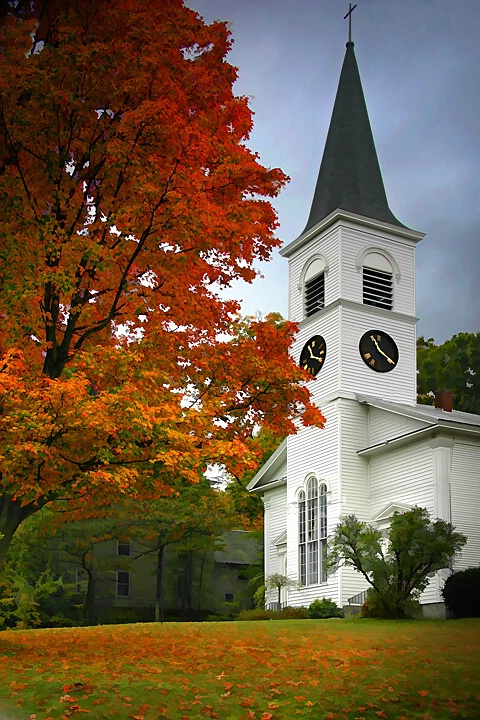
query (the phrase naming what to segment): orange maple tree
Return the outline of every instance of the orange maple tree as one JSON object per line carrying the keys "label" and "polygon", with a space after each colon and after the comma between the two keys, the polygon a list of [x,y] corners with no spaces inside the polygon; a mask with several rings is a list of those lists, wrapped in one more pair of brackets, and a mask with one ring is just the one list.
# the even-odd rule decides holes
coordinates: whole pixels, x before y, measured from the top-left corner
{"label": "orange maple tree", "polygon": [[195,482],[207,463],[221,463],[237,472],[256,461],[246,442],[260,423],[280,436],[296,431],[298,415],[305,424],[322,425],[322,413],[311,404],[304,374],[287,355],[296,327],[278,317],[240,320],[238,303],[222,299],[220,291],[235,279],[254,280],[256,259],[267,259],[278,244],[275,213],[268,199],[277,195],[287,179],[280,169],[266,169],[246,144],[253,122],[247,100],[232,93],[237,70],[224,59],[232,43],[225,23],[207,24],[180,0],[45,0],[40,6],[23,4],[1,18],[0,36],[0,370],[0,557],[20,522],[50,500],[73,499],[77,507],[98,512],[126,496],[155,497],[175,474]]}

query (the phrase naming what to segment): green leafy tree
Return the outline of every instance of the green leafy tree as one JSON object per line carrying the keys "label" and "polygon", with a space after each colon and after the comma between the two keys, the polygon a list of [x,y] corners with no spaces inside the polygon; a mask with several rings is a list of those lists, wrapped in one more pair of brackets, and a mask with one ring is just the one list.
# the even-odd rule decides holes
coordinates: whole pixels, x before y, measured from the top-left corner
{"label": "green leafy tree", "polygon": [[[51,511],[52,521],[45,533],[49,539],[47,550],[54,553],[57,565],[60,570],[72,569],[79,570],[86,580],[84,592],[76,587],[76,594],[81,593],[82,597],[81,615],[83,620],[89,625],[97,621],[95,606],[95,599],[97,580],[100,571],[111,570],[111,563],[109,559],[102,559],[95,551],[96,546],[119,536],[122,532],[122,527],[117,518],[94,519],[62,523],[61,518],[58,512]],[[117,557],[117,564],[121,561]]]}
{"label": "green leafy tree", "polygon": [[281,593],[282,589],[292,587],[296,587],[296,583],[286,576],[278,573],[274,573],[266,577],[265,582],[265,586],[267,590],[272,589],[277,590],[277,598],[278,608],[280,611],[281,605]]}
{"label": "green leafy tree", "polygon": [[[191,575],[188,571],[188,564],[194,553],[206,555],[216,544],[220,535],[235,526],[235,518],[224,494],[213,489],[204,477],[195,485],[180,481],[173,483],[173,490],[169,495],[148,501],[135,501],[124,508],[129,518],[129,535],[136,540],[143,550],[137,555],[155,555],[156,561],[155,621],[163,621],[164,609],[164,590],[165,550],[169,546],[176,543],[187,564],[187,593],[191,591]],[[203,563],[201,563],[199,583],[201,584],[203,573]],[[192,604],[187,601],[187,606]]]}
{"label": "green leafy tree", "polygon": [[384,617],[399,619],[406,618],[409,601],[416,599],[427,586],[431,574],[450,565],[452,558],[465,544],[467,537],[455,531],[451,524],[439,519],[433,521],[426,509],[416,507],[404,513],[394,513],[386,539],[381,531],[351,515],[344,517],[335,529],[329,548],[329,566],[334,567],[340,564],[353,567],[365,578],[382,607]]}
{"label": "green leafy tree", "polygon": [[52,615],[52,608],[56,603],[51,601],[54,596],[69,594],[70,587],[65,585],[61,576],[50,561],[51,557],[45,550],[45,541],[40,540],[41,521],[40,513],[24,523],[15,536],[9,548],[5,563],[0,570],[0,626],[24,628],[42,625],[49,621],[54,623],[55,619]]}
{"label": "green leafy tree", "polygon": [[426,339],[422,336],[417,339],[418,393],[418,402],[426,404],[433,404],[435,391],[446,388],[453,391],[454,409],[480,414],[480,375],[478,371],[480,367],[480,333],[458,333],[441,345],[436,345],[432,338]]}

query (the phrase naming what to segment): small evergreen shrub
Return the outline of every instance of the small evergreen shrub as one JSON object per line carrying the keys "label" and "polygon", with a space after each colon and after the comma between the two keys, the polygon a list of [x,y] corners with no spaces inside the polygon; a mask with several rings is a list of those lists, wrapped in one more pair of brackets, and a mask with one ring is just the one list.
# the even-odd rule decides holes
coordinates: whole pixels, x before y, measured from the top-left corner
{"label": "small evergreen shrub", "polygon": [[317,599],[312,602],[308,608],[308,617],[312,619],[323,619],[337,617],[343,617],[343,610],[336,605],[331,598],[324,598],[320,599]]}
{"label": "small evergreen shrub", "polygon": [[257,608],[250,610],[242,610],[236,618],[236,620],[243,621],[268,620],[302,619],[308,619],[309,616],[307,607],[285,607],[280,611],[270,610],[266,610],[262,608]]}
{"label": "small evergreen shrub", "polygon": [[[396,617],[395,600],[396,598],[394,594],[383,593],[382,595],[371,589],[366,600],[362,606],[360,616],[363,618],[392,619]],[[421,607],[417,600],[410,598],[403,605],[403,610],[405,619],[421,618]]]}
{"label": "small evergreen shrub", "polygon": [[271,619],[309,619],[309,613],[308,608],[304,607],[289,607],[287,606],[280,611],[277,616]]}
{"label": "small evergreen shrub", "polygon": [[468,617],[480,617],[480,567],[475,568],[471,568],[452,574],[446,581],[442,593],[444,600],[449,611],[457,618]]}
{"label": "small evergreen shrub", "polygon": [[262,608],[256,608],[251,610],[243,610],[237,615],[236,619],[239,621],[271,620],[274,616],[280,614],[275,611],[271,610],[266,610]]}

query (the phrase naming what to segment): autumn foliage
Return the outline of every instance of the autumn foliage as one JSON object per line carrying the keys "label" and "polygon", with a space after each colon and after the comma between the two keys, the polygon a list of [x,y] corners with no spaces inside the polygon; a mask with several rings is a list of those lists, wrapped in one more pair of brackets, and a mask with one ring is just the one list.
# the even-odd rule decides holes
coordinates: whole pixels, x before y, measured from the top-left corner
{"label": "autumn foliage", "polygon": [[322,415],[310,402],[304,376],[287,354],[296,327],[278,317],[240,321],[236,301],[224,301],[218,293],[235,279],[254,280],[254,261],[267,258],[278,244],[275,213],[268,199],[277,195],[287,178],[279,169],[266,169],[245,143],[253,123],[247,100],[232,93],[236,70],[224,60],[231,42],[225,23],[206,24],[180,0],[81,0],[48,2],[17,5],[17,13],[5,13],[0,26],[0,348],[0,529],[6,545],[18,524],[41,505],[59,497],[75,501],[75,507],[98,510],[127,495],[153,497],[177,474],[194,482],[208,463],[222,463],[237,473],[254,465],[257,456],[249,438],[260,423],[280,437],[295,431],[300,413],[304,423],[322,425]]}

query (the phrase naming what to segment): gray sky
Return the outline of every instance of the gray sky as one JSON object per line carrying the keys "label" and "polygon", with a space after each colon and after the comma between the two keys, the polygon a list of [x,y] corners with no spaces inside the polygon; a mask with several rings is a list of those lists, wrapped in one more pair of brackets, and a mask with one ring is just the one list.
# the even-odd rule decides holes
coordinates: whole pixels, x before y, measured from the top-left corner
{"label": "gray sky", "polygon": [[[479,278],[480,274],[480,0],[358,0],[353,16],[353,36],[356,54],[390,207],[401,223],[428,234],[417,247],[417,298],[418,332],[441,343],[457,332],[480,332]],[[235,93],[250,96],[255,125],[249,143],[266,166],[281,167],[292,179],[275,203],[281,224],[278,233],[284,243],[289,243],[303,231],[309,212],[344,55],[348,29],[343,17],[349,8],[345,0],[186,0],[208,23],[216,19],[229,20],[235,42],[228,60],[240,69]],[[270,263],[261,266],[263,277],[250,286],[237,286],[231,295],[243,300],[243,313],[278,311],[287,316],[287,261],[276,253]]]}

